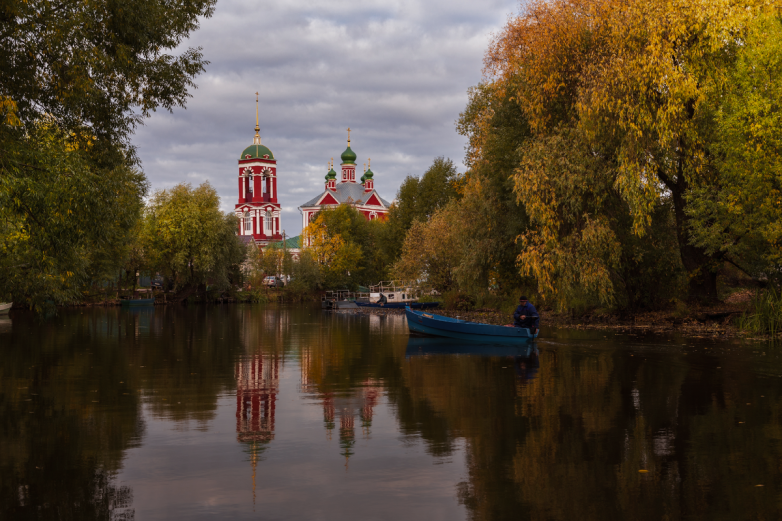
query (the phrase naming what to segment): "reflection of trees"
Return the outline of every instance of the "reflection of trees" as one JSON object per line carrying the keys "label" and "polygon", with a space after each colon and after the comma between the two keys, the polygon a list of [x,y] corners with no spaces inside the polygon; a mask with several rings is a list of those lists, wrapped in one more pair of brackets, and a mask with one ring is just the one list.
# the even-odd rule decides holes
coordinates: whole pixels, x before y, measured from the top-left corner
{"label": "reflection of trees", "polygon": [[[632,357],[620,348],[589,353],[564,346],[543,353],[537,378],[524,382],[510,360],[469,357],[423,356],[406,359],[400,388],[388,391],[395,398],[402,430],[419,433],[427,440],[432,454],[446,453],[457,437],[465,438],[469,479],[457,491],[474,519],[651,519],[778,518],[780,511],[775,494],[762,494],[753,485],[760,483],[776,491],[782,483],[779,467],[782,435],[780,428],[780,390],[774,381],[753,381],[753,372],[737,361],[711,359],[694,355],[639,353]],[[732,369],[730,379],[713,369],[718,365]]]}
{"label": "reflection of trees", "polygon": [[[135,445],[143,432],[137,395],[129,391],[132,378],[128,353],[105,341],[110,335],[117,339],[117,318],[101,318],[87,315],[40,324],[16,318],[17,323],[10,334],[3,338],[3,361],[0,368],[0,518],[11,519],[53,518],[62,519],[94,519],[133,518],[132,493],[128,488],[115,485],[112,477],[119,468],[125,450]],[[85,350],[84,345],[95,346]]]}
{"label": "reflection of trees", "polygon": [[51,517],[70,519],[107,519],[132,516],[130,490],[113,484],[113,476],[120,468],[125,450],[138,444],[144,431],[140,409],[143,402],[155,416],[177,422],[184,429],[192,419],[203,427],[215,414],[218,394],[234,387],[233,368],[236,353],[241,347],[240,335],[242,319],[239,307],[196,308],[99,309],[87,311],[60,311],[60,316],[41,322],[36,318],[16,315],[10,333],[2,333],[3,357],[0,372],[0,518]]}

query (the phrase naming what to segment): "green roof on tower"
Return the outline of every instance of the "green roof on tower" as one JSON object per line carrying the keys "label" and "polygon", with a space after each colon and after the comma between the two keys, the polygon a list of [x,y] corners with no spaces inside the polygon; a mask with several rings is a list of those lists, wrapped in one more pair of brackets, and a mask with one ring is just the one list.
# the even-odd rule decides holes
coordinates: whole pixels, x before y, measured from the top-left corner
{"label": "green roof on tower", "polygon": [[357,155],[352,150],[349,145],[346,150],[342,153],[341,158],[343,164],[355,164],[356,158],[357,160]]}
{"label": "green roof on tower", "polygon": [[[330,162],[329,165],[330,169],[327,173],[325,177],[326,180],[335,179],[337,175],[335,171],[334,172],[333,167]],[[333,162],[333,157],[332,160]]]}
{"label": "green roof on tower", "polygon": [[[254,144],[247,147],[242,153],[239,160],[252,159],[264,159],[263,155],[269,155],[268,159],[274,160],[273,154],[269,148],[263,145],[259,144]],[[251,157],[249,158],[245,157],[248,155]]]}

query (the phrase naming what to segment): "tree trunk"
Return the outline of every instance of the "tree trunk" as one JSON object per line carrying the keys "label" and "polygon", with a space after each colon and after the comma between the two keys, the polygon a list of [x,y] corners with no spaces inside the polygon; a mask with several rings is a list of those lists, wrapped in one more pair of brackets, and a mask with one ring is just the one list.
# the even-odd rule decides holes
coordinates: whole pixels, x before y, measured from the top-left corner
{"label": "tree trunk", "polygon": [[681,259],[688,276],[688,300],[699,302],[717,302],[717,280],[716,259],[706,254],[705,250],[690,244],[689,227],[689,218],[685,212],[687,183],[680,168],[676,182],[671,182],[669,178],[662,177],[667,187],[671,190],[675,213],[677,237]]}

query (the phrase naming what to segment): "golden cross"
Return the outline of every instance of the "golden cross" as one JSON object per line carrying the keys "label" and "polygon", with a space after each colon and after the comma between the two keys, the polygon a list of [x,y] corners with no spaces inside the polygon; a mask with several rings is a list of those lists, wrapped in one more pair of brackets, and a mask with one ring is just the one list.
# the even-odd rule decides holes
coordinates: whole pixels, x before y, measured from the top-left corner
{"label": "golden cross", "polygon": [[371,168],[371,158],[368,158],[368,163],[370,170]]}
{"label": "golden cross", "polygon": [[351,130],[348,126],[347,130],[348,134],[348,143],[350,146],[350,132]]}

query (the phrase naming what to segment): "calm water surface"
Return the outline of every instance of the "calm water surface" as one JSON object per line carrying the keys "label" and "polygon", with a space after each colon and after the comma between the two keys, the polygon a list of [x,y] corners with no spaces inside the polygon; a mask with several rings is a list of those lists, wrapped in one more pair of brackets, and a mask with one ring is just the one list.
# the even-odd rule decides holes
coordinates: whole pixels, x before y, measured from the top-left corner
{"label": "calm water surface", "polygon": [[782,364],[779,349],[762,343],[728,343],[705,339],[545,330],[534,351],[496,349],[484,356],[468,348],[408,339],[405,318],[331,314],[309,307],[218,306],[214,307],[74,310],[44,319],[18,313],[0,323],[0,519],[387,519],[391,520],[764,519],[782,519]]}

